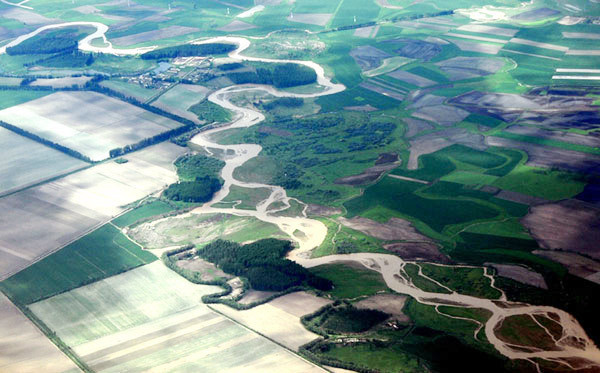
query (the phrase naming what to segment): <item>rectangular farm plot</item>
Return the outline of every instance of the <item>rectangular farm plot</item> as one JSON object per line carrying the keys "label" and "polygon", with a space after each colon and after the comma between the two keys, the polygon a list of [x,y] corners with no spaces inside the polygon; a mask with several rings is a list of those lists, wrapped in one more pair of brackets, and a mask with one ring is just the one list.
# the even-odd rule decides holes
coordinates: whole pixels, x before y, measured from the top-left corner
{"label": "rectangular farm plot", "polygon": [[57,373],[69,371],[78,372],[77,366],[66,356],[16,307],[10,301],[6,296],[0,293],[0,329],[2,333],[0,337],[0,372],[34,372]]}
{"label": "rectangular farm plot", "polygon": [[318,368],[263,337],[214,312],[200,301],[203,295],[220,291],[218,287],[193,284],[168,269],[159,261],[122,274],[70,291],[31,305],[31,310],[41,319],[95,371],[106,372],[139,371],[174,372],[237,372],[241,371],[272,372],[322,372]]}
{"label": "rectangular farm plot", "polygon": [[3,156],[0,160],[0,195],[29,185],[38,183],[51,178],[80,169],[87,166],[88,164],[65,154],[59,151],[24,137],[4,128],[0,128],[0,148]]}
{"label": "rectangular farm plot", "polygon": [[58,180],[13,194],[0,199],[0,208],[7,212],[0,216],[0,279],[12,274],[51,252],[77,238],[123,211],[125,205],[136,201],[176,181],[177,177],[173,164],[174,160],[185,153],[185,149],[169,143],[163,143],[123,157],[129,161],[123,164],[108,162],[67,176]]}
{"label": "rectangular farm plot", "polygon": [[0,120],[84,154],[94,161],[102,160],[108,158],[110,150],[132,144],[180,126],[180,124],[119,100],[94,92],[81,92],[58,92],[45,97],[0,111]]}

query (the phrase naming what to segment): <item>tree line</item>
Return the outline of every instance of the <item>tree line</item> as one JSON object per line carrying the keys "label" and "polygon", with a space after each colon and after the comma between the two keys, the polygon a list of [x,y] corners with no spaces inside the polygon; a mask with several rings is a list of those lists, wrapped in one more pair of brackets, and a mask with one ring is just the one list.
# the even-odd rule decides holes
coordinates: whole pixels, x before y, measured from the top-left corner
{"label": "tree line", "polygon": [[234,44],[220,43],[210,43],[206,44],[187,44],[163,48],[147,52],[141,55],[141,58],[145,60],[149,60],[171,58],[182,57],[215,55],[228,53],[236,49],[238,47]]}
{"label": "tree line", "polygon": [[22,136],[30,139],[52,148],[64,153],[68,155],[86,162],[90,163],[94,163],[90,158],[77,151],[66,147],[62,145],[41,137],[35,134],[5,122],[0,121],[0,127],[7,129],[16,133]]}
{"label": "tree line", "polygon": [[317,74],[312,68],[294,63],[285,63],[281,64],[269,64],[269,67],[258,67],[255,72],[249,71],[245,72],[231,73],[225,75],[236,84],[258,84],[273,85],[278,88],[283,88],[292,87],[314,83],[317,79]]}

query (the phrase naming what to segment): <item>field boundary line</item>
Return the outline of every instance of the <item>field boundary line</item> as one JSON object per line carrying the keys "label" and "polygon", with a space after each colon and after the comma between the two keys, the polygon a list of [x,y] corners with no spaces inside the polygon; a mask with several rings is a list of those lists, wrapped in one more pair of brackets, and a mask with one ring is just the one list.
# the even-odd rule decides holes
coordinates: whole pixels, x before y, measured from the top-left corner
{"label": "field boundary line", "polygon": [[75,254],[91,265],[105,275],[109,275],[107,273],[97,266],[90,261],[82,255],[79,252],[75,251]]}
{"label": "field boundary line", "polygon": [[344,1],[345,0],[340,0],[335,10],[332,15],[330,20],[327,23],[325,27],[327,29],[331,28],[331,25],[335,19],[337,14],[339,11]]}
{"label": "field boundary line", "polygon": [[296,356],[302,360],[327,372],[331,372],[331,370],[327,369],[320,365],[307,359],[299,354],[299,353],[293,350],[271,338],[238,321],[222,312],[216,309],[209,304],[204,304],[212,311],[228,319],[238,325],[264,338],[281,347]]}

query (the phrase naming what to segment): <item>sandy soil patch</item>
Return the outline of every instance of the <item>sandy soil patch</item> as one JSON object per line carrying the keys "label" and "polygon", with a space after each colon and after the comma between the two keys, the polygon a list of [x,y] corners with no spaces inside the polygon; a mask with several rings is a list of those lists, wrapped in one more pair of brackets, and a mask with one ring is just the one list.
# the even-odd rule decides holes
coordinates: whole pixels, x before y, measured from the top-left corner
{"label": "sandy soil patch", "polygon": [[262,11],[266,8],[265,7],[264,5],[257,5],[241,13],[236,16],[238,18],[248,18],[253,16],[253,15]]}
{"label": "sandy soil patch", "polygon": [[511,40],[510,38],[510,43],[519,44],[537,47],[539,48],[559,51],[563,52],[567,52],[570,48],[554,44],[537,42],[525,39],[517,38],[512,38]]}
{"label": "sandy soil patch", "polygon": [[198,257],[191,259],[187,259],[177,260],[176,264],[178,267],[201,273],[201,279],[204,281],[212,281],[218,278],[230,278],[231,276],[227,274],[217,267],[217,266]]}
{"label": "sandy soil patch", "polygon": [[414,136],[424,131],[433,129],[434,127],[433,125],[425,121],[413,118],[403,118],[403,121],[408,125],[408,130],[405,134],[405,137],[409,138]]}
{"label": "sandy soil patch", "polygon": [[586,20],[584,19],[586,18],[582,17],[566,16],[557,21],[558,24],[565,25],[569,26],[578,24]]}
{"label": "sandy soil patch", "polygon": [[83,5],[85,6],[80,6],[73,9],[73,10],[85,15],[90,14],[99,13],[102,11],[101,10],[92,5]]}
{"label": "sandy soil patch", "polygon": [[407,296],[392,294],[378,294],[362,300],[354,304],[355,307],[359,309],[373,309],[382,311],[390,315],[395,319],[401,322],[409,322],[410,318],[402,312],[402,310],[408,298]]}
{"label": "sandy soil patch", "polygon": [[391,218],[388,222],[384,223],[377,222],[373,220],[361,217],[355,217],[351,219],[341,217],[337,220],[345,226],[361,232],[373,237],[388,241],[395,240],[417,241],[432,242],[429,238],[420,234],[410,222],[399,218]]}
{"label": "sandy soil patch", "polygon": [[302,315],[314,312],[325,305],[331,303],[331,301],[313,296],[304,292],[298,292],[289,294],[278,298],[268,303],[253,308],[249,310],[239,311],[232,309],[227,306],[218,304],[211,307],[256,331],[295,351],[304,344],[319,337],[317,335],[306,330],[299,320]]}
{"label": "sandy soil patch", "polygon": [[480,43],[462,40],[454,40],[454,38],[451,42],[456,45],[459,49],[463,51],[474,52],[496,55],[502,48],[503,44],[496,44]]}
{"label": "sandy soil patch", "polygon": [[591,259],[575,253],[560,251],[554,251],[536,250],[532,252],[537,255],[557,262],[564,265],[570,273],[576,276],[584,278],[594,282],[600,284],[600,279],[598,276],[600,273],[600,263]]}
{"label": "sandy soil patch", "polygon": [[486,37],[456,33],[449,32],[443,35],[456,38],[460,38],[473,40],[485,42],[502,44],[506,43],[506,40],[502,39]]}
{"label": "sandy soil patch", "polygon": [[386,74],[391,77],[407,83],[420,87],[425,87],[436,84],[436,82],[431,80],[409,72],[401,70],[396,70],[396,71]]}
{"label": "sandy soil patch", "polygon": [[0,215],[0,279],[17,271],[75,239],[124,210],[123,206],[138,200],[177,180],[176,174],[172,162],[187,150],[170,143],[164,143],[124,156],[129,162],[122,164],[107,162],[52,182],[11,195],[0,199],[0,209],[10,212]]}
{"label": "sandy soil patch", "polygon": [[356,29],[353,35],[356,37],[367,38],[374,38],[377,34],[379,30],[380,27],[381,26],[378,25],[374,26],[364,27]]}
{"label": "sandy soil patch", "polygon": [[520,30],[516,29],[504,28],[479,24],[468,24],[456,28],[459,30],[478,33],[482,33],[510,37],[512,37]]}
{"label": "sandy soil patch", "polygon": [[344,107],[344,110],[354,111],[365,112],[377,111],[378,110],[377,108],[372,106],[369,104],[365,105],[353,106],[348,106]]}
{"label": "sandy soil patch", "polygon": [[75,372],[80,371],[74,363],[66,356],[24,315],[0,292],[0,328],[1,332],[0,337],[0,371],[7,372],[34,372],[57,373],[71,370]]}
{"label": "sandy soil patch", "polygon": [[451,262],[450,259],[439,251],[439,247],[435,243],[421,242],[399,242],[401,243],[385,244],[384,248],[405,260],[418,261],[423,261],[447,264]]}
{"label": "sandy soil patch", "polygon": [[427,120],[445,126],[450,126],[455,124],[463,120],[469,115],[468,111],[459,108],[443,105],[437,106],[430,106],[421,108],[414,112],[413,112],[412,116],[421,119]]}
{"label": "sandy soil patch", "polygon": [[522,266],[501,264],[491,263],[485,263],[485,265],[490,266],[496,269],[499,276],[509,278],[522,283],[541,288],[548,289],[544,279],[542,275],[536,272]]}
{"label": "sandy soil patch", "polygon": [[332,16],[332,14],[324,13],[295,13],[286,18],[288,21],[293,22],[323,26],[327,24]]}
{"label": "sandy soil patch", "polygon": [[234,20],[228,24],[217,29],[218,30],[227,32],[231,32],[242,31],[251,29],[256,28],[256,26],[249,23],[238,20]]}
{"label": "sandy soil patch", "polygon": [[69,156],[61,152],[19,135],[4,128],[0,128],[0,149],[2,149],[2,157],[0,160],[0,195],[26,187],[26,186],[35,184],[59,175],[68,173],[84,167],[88,166],[89,164]]}
{"label": "sandy soil patch", "polygon": [[39,14],[32,11],[15,7],[0,10],[0,17],[5,18],[12,19],[25,24],[26,25],[35,25],[48,24],[57,21],[50,18],[45,17]]}
{"label": "sandy soil patch", "polygon": [[380,66],[382,62],[385,58],[391,57],[388,53],[372,46],[366,45],[368,46],[360,46],[352,49],[349,54],[356,62],[360,66],[363,71],[370,70],[374,69]]}
{"label": "sandy soil patch", "polygon": [[600,251],[598,245],[600,241],[600,209],[594,208],[584,203],[574,200],[568,200],[556,203],[532,207],[529,214],[522,219],[523,224],[543,248],[553,250],[560,249],[588,255],[600,260]]}
{"label": "sandy soil patch", "polygon": [[504,130],[507,132],[529,136],[537,137],[545,139],[549,139],[574,144],[582,145],[592,147],[600,147],[600,137],[591,135],[585,135],[574,133],[558,131],[550,131],[538,128],[539,127],[533,127],[514,125]]}
{"label": "sandy soil patch", "polygon": [[576,172],[589,173],[600,173],[600,156],[591,155],[591,154],[574,151],[551,147],[547,147],[534,144],[521,142],[498,137],[488,136],[485,140],[487,145],[506,147],[519,149],[525,151],[528,155],[527,165],[549,168],[555,167]]}
{"label": "sandy soil patch", "polygon": [[434,95],[425,93],[426,94],[420,94],[413,98],[413,103],[408,107],[412,109],[417,109],[422,107],[442,105],[445,101],[447,99],[444,97]]}
{"label": "sandy soil patch", "polygon": [[570,50],[566,52],[566,55],[588,56],[600,56],[600,50],[596,50]]}
{"label": "sandy soil patch", "polygon": [[117,38],[111,39],[112,43],[118,46],[126,46],[164,39],[188,34],[198,32],[201,30],[194,27],[172,25],[158,30],[149,31]]}
{"label": "sandy soil patch", "polygon": [[[128,145],[181,126],[181,124],[169,119],[149,112],[133,105],[98,93],[85,91],[74,91],[72,92],[59,92],[0,111],[0,119],[11,124],[72,149],[78,151],[94,160],[102,160],[108,158],[110,150]],[[38,124],[44,122],[44,127]]]}
{"label": "sandy soil patch", "polygon": [[384,173],[397,167],[399,163],[397,154],[393,153],[381,153],[374,166],[368,168],[359,174],[336,179],[334,183],[342,185],[361,185],[375,181]]}
{"label": "sandy soil patch", "polygon": [[367,81],[360,84],[360,88],[361,87],[366,89],[383,95],[394,99],[398,101],[403,101],[404,97],[405,97],[404,93],[399,91],[394,88],[393,89],[383,83],[371,81]]}
{"label": "sandy soil patch", "polygon": [[573,32],[562,32],[563,37],[566,38],[583,39],[596,40],[600,40],[600,33],[593,33]]}
{"label": "sandy soil patch", "polygon": [[339,208],[314,204],[309,204],[307,208],[306,213],[309,215],[330,216],[343,213],[341,212],[343,211]]}
{"label": "sandy soil patch", "polygon": [[482,57],[455,57],[435,64],[440,67],[441,70],[447,73],[452,81],[467,79],[476,77],[489,75],[495,73],[501,69],[505,64],[504,60],[498,58]]}
{"label": "sandy soil patch", "polygon": [[442,32],[447,32],[452,28],[447,26],[434,24],[423,23],[415,21],[401,21],[394,23],[394,27],[395,26],[402,28],[423,29],[427,29]]}
{"label": "sandy soil patch", "polygon": [[269,291],[261,291],[250,289],[245,292],[243,297],[239,300],[238,299],[238,303],[245,304],[249,304],[262,301],[276,294],[277,294],[277,292]]}
{"label": "sandy soil patch", "polygon": [[511,17],[512,19],[524,21],[534,21],[556,16],[560,14],[560,12],[556,10],[548,8],[539,8],[537,9],[529,10],[516,15]]}
{"label": "sandy soil patch", "polygon": [[410,153],[409,160],[407,164],[407,169],[412,170],[416,170],[418,167],[418,159],[421,155],[433,153],[444,148],[454,144],[444,138],[439,137],[423,136],[410,141]]}
{"label": "sandy soil patch", "polygon": [[81,86],[85,85],[92,77],[80,76],[82,77],[69,77],[49,79],[43,78],[38,78],[33,82],[28,85],[33,86],[49,86],[55,88],[61,88],[70,87],[74,85]]}
{"label": "sandy soil patch", "polygon": [[531,196],[516,192],[507,190],[502,190],[495,196],[498,198],[519,203],[531,206],[533,205],[537,205],[550,202],[548,200],[538,197]]}

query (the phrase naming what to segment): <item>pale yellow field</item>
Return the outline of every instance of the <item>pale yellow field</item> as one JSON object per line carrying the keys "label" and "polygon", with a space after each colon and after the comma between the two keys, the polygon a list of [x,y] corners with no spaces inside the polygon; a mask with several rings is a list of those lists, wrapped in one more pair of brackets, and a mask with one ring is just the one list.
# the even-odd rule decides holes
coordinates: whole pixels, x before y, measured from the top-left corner
{"label": "pale yellow field", "polygon": [[0,372],[17,372],[21,373],[36,372],[50,373],[69,372],[80,372],[77,366],[65,355],[28,319],[0,292]]}
{"label": "pale yellow field", "polygon": [[231,318],[293,350],[297,351],[299,347],[319,337],[319,336],[305,329],[300,321],[300,317],[307,314],[312,313],[331,302],[325,299],[316,297],[305,292],[296,292],[277,298],[270,302],[244,311],[238,311],[224,305],[210,305],[215,309]]}
{"label": "pale yellow field", "polygon": [[271,341],[212,310],[201,302],[202,295],[219,291],[217,287],[192,284],[167,268],[159,261],[130,271],[56,296],[31,305],[32,311],[41,319],[94,370],[100,372],[147,371],[164,372],[302,372],[322,372],[323,370]]}

